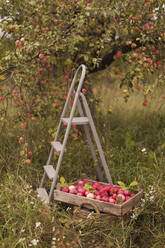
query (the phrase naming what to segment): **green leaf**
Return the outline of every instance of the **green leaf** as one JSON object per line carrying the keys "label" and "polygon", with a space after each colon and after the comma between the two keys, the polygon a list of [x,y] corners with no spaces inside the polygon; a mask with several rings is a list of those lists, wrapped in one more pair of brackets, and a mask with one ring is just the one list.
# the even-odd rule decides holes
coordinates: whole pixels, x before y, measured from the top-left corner
{"label": "green leaf", "polygon": [[68,187],[69,186],[68,183],[67,184],[64,177],[60,177],[60,183],[62,187]]}
{"label": "green leaf", "polygon": [[133,187],[138,185],[138,182],[136,181],[134,181],[130,183],[129,187]]}
{"label": "green leaf", "polygon": [[60,177],[60,182],[62,186],[65,182],[65,178],[64,177]]}
{"label": "green leaf", "polygon": [[90,190],[92,186],[90,185],[92,184],[85,183],[84,188],[85,189],[88,191]]}
{"label": "green leaf", "polygon": [[124,183],[120,181],[117,182],[118,184],[119,185],[122,187],[126,187]]}

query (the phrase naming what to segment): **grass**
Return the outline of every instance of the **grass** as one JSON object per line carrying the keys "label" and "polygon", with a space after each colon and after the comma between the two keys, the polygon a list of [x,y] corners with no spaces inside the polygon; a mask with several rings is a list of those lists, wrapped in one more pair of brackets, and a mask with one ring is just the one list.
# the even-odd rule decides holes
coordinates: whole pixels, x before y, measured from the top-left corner
{"label": "grass", "polygon": [[[25,248],[30,247],[47,248],[51,247],[64,248],[84,248],[89,247],[104,248],[161,248],[165,247],[165,203],[164,199],[165,193],[165,172],[164,168],[165,160],[165,131],[164,98],[165,88],[160,89],[148,98],[148,104],[146,107],[142,106],[143,98],[143,94],[137,91],[129,98],[126,104],[123,99],[123,93],[118,89],[118,85],[108,84],[108,78],[103,78],[102,89],[94,88],[94,93],[97,98],[101,97],[97,103],[94,117],[96,126],[102,143],[106,158],[114,183],[120,180],[128,184],[134,180],[138,181],[140,185],[144,190],[144,199],[138,206],[123,217],[119,217],[103,214],[86,213],[79,211],[75,213],[73,206],[54,202],[50,207],[41,203],[37,196],[36,189],[39,185],[43,171],[43,166],[46,162],[50,147],[49,142],[54,131],[54,122],[51,118],[43,121],[34,120],[29,124],[26,135],[26,142],[22,143],[18,142],[21,133],[18,120],[14,119],[7,122],[1,134],[1,138],[0,147],[1,151],[0,158],[0,171],[1,175],[0,192],[0,243],[2,248]],[[65,177],[68,182],[78,179],[84,172],[93,179],[97,179],[93,161],[83,135],[83,131],[78,129],[79,134],[78,138],[70,136],[66,153],[63,160],[60,175]],[[32,163],[28,166],[25,162],[26,154],[29,149],[33,151]],[[57,158],[56,156],[53,161],[56,162]],[[96,75],[98,79],[100,75]]]}

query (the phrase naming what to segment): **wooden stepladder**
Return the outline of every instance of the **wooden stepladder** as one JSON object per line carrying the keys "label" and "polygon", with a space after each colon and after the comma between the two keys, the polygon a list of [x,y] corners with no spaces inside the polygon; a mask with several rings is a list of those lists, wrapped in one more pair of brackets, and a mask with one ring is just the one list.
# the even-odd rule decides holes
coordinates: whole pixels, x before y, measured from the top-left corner
{"label": "wooden stepladder", "polygon": [[[90,126],[91,131],[93,135],[93,138],[96,144],[97,148],[105,173],[108,183],[112,183],[112,181],[102,148],[93,120],[86,98],[83,93],[81,93],[82,86],[84,81],[86,69],[85,65],[81,65],[77,70],[74,76],[64,107],[61,116],[57,131],[53,142],[51,142],[51,148],[49,156],[46,164],[44,167],[44,173],[41,182],[40,186],[37,190],[38,194],[42,201],[49,204],[52,199],[53,193],[57,182],[59,171],[62,161],[64,153],[66,150],[66,146],[70,130],[72,125],[83,125],[83,126],[87,139],[91,152],[94,161],[97,161],[97,157],[91,136],[88,126]],[[66,131],[64,136],[63,143],[57,141],[62,127],[64,123],[67,124]],[[74,101],[71,110],[69,117],[65,116],[67,112],[68,107],[72,93],[75,93]],[[52,164],[51,166],[51,162],[53,155],[54,151],[59,152],[59,156],[57,164],[55,169]],[[49,194],[44,187],[44,183],[46,178],[52,181],[51,186]],[[97,162],[96,168],[99,180],[103,182],[103,177],[101,169]],[[76,90],[76,92],[74,88],[77,81],[77,78],[81,70],[81,76]],[[75,112],[77,106],[80,117],[74,117]],[[83,113],[85,109],[85,114]]]}

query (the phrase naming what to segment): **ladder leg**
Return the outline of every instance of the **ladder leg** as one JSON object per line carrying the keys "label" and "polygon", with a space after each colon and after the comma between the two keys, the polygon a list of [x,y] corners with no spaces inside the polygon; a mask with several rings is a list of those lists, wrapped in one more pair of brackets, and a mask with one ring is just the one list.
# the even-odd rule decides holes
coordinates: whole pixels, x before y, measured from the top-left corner
{"label": "ladder leg", "polygon": [[[93,144],[90,134],[89,129],[87,126],[88,125],[84,125],[83,127],[86,135],[89,146],[90,147],[92,156],[94,161],[97,161],[97,158]],[[99,181],[103,181],[103,176],[102,171],[98,162],[96,164],[96,169],[99,180]],[[85,117],[84,116],[83,110],[79,99],[78,101],[78,109],[81,117]]]}
{"label": "ladder leg", "polygon": [[49,202],[51,201],[55,186],[56,186],[57,178],[58,180],[58,175],[60,167],[64,153],[66,144],[67,142],[68,137],[71,125],[71,122],[70,122],[67,127],[67,128],[64,138],[63,147],[60,153],[57,164],[54,177],[52,182],[51,187],[49,194]]}
{"label": "ladder leg", "polygon": [[[84,130],[88,141],[88,143],[90,147],[92,156],[95,162],[96,160],[97,162],[97,158],[94,148],[91,138],[88,127],[86,126],[84,126]],[[99,180],[99,181],[103,181],[103,175],[100,167],[98,161],[96,164],[96,169]]]}
{"label": "ladder leg", "polygon": [[46,164],[49,165],[51,161],[53,154],[54,150],[52,146],[49,154],[48,160]]}
{"label": "ladder leg", "polygon": [[[53,153],[54,150],[52,146],[51,148],[48,159],[47,164],[48,166],[50,164]],[[41,188],[43,187],[46,176],[46,172],[44,172],[40,185],[40,189]]]}
{"label": "ladder leg", "polygon": [[45,171],[44,173],[40,184],[40,188],[42,188],[43,187],[46,175]]}
{"label": "ladder leg", "polygon": [[[63,156],[65,147],[66,145],[69,134],[70,129],[71,127],[72,121],[75,111],[77,103],[80,93],[85,76],[85,66],[83,65],[79,67],[78,70],[77,70],[72,83],[71,86],[68,97],[67,98],[66,104],[65,104],[63,112],[61,118],[65,114],[71,93],[74,89],[74,86],[76,82],[78,73],[81,68],[82,68],[82,72],[81,76],[76,92],[73,105],[71,111],[69,119],[69,122],[67,126],[66,132],[64,137],[63,146],[62,150],[61,150],[60,154],[56,168],[55,174],[53,180],[49,194],[49,202],[51,201],[53,192],[57,181],[59,171]],[[60,121],[60,126],[61,124],[61,119]],[[58,133],[59,130],[57,130],[57,132]],[[56,133],[56,137],[57,135]]]}
{"label": "ladder leg", "polygon": [[66,145],[69,134],[69,133],[71,126],[72,120],[75,110],[75,108],[77,103],[76,101],[73,105],[72,110],[72,114],[71,116],[68,124],[67,127],[64,138],[63,145],[62,149],[59,156],[56,168],[55,173],[51,187],[49,194],[49,202],[51,201],[54,190],[54,189],[56,185],[57,180],[60,167],[62,160]]}
{"label": "ladder leg", "polygon": [[97,146],[100,157],[101,160],[103,165],[106,176],[109,183],[112,184],[112,179],[107,165],[103,151],[101,145],[99,138],[97,134],[96,129],[94,124],[93,119],[91,115],[89,107],[85,97],[82,93],[81,95],[83,102],[86,113],[89,119],[89,121],[93,135]]}

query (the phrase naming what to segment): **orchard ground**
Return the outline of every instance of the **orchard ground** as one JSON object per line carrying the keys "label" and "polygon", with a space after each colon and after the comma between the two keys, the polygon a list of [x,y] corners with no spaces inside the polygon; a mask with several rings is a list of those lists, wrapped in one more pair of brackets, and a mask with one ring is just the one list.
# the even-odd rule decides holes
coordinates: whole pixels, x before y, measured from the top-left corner
{"label": "orchard ground", "polygon": [[[24,125],[17,124],[18,116],[10,116],[1,132],[1,138],[0,171],[1,175],[0,192],[0,242],[2,248],[10,247],[15,248],[33,247],[44,248],[54,247],[63,248],[84,248],[88,247],[105,248],[144,248],[165,247],[165,205],[164,201],[165,189],[165,172],[164,168],[165,158],[165,117],[164,113],[165,99],[165,87],[160,88],[148,97],[147,106],[143,105],[144,96],[138,88],[125,103],[124,98],[126,92],[120,90],[114,78],[109,79],[108,72],[97,74],[90,80],[97,80],[102,83],[102,87],[95,86],[94,93],[98,103],[92,112],[106,158],[114,183],[119,180],[128,184],[136,179],[144,190],[144,198],[137,208],[122,217],[107,215],[88,214],[74,213],[72,206],[54,202],[49,206],[42,204],[37,196],[36,189],[39,185],[43,171],[43,166],[46,162],[54,129],[60,119],[53,120],[53,116],[47,116],[42,122],[36,117],[30,121],[26,130],[29,134],[24,139],[20,139]],[[62,163],[60,174],[69,182],[79,179],[83,173],[90,176],[90,178],[96,180],[96,174],[95,167],[81,129],[77,128],[72,130],[69,140],[67,150]],[[54,163],[58,160],[55,154]],[[25,160],[26,152],[28,154]]]}

